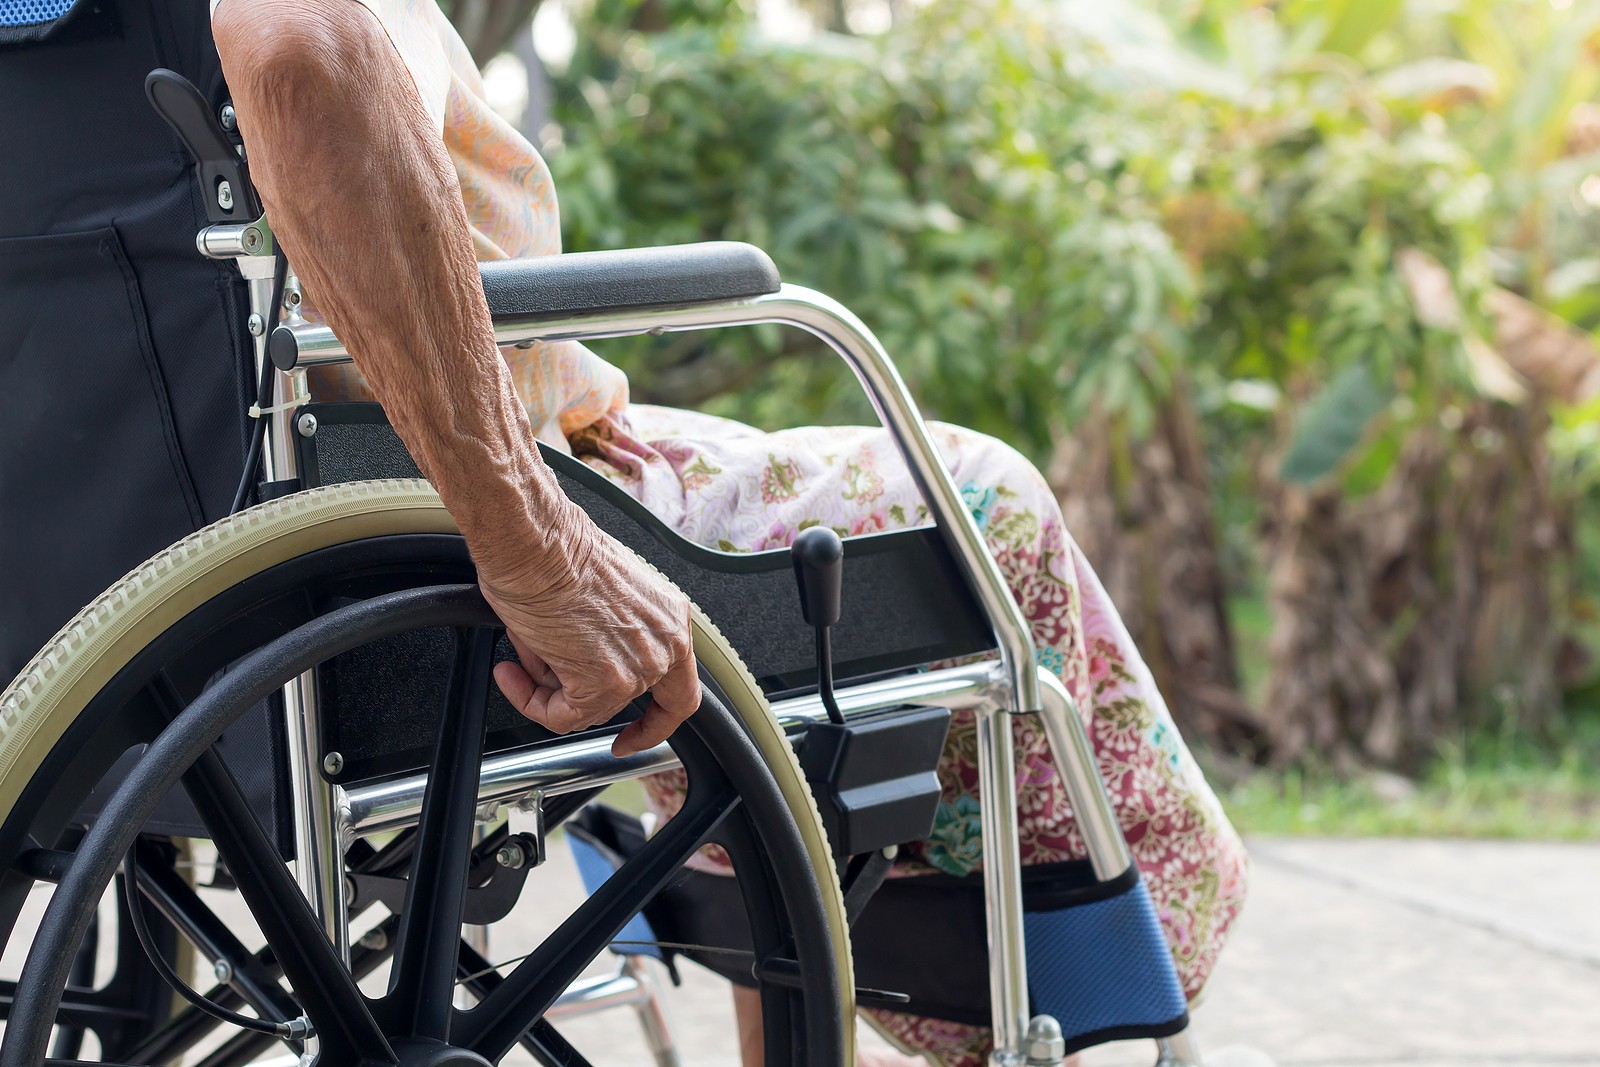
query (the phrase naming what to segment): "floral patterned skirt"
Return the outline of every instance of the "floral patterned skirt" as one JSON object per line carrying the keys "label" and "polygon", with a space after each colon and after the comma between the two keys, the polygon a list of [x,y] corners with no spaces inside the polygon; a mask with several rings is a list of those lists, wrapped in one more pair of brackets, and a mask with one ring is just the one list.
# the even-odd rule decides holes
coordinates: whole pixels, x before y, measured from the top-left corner
{"label": "floral patterned skirt", "polygon": [[[932,432],[1033,632],[1041,663],[1059,675],[1078,701],[1123,831],[1148,885],[1189,998],[1201,991],[1246,894],[1245,851],[1178,733],[1160,694],[1099,581],[1065,529],[1057,502],[1043,479],[1022,456],[998,440],[936,423]],[[575,436],[573,453],[623,488],[684,536],[700,544],[736,552],[786,548],[800,529],[820,522],[847,536],[926,523],[928,514],[900,457],[883,429],[820,427],[765,433],[712,416],[636,404]],[[909,875],[936,870],[961,877],[978,868],[981,859],[975,730],[970,712],[955,714],[940,767],[943,795],[931,838],[902,851],[896,874]],[[1022,861],[1033,864],[1085,857],[1084,846],[1040,727],[1028,716],[1014,719]],[[982,1067],[990,1047],[986,1029],[873,1009],[870,1020],[898,1045],[953,1067]],[[651,802],[666,815],[681,803],[682,778],[666,773],[646,783]]]}

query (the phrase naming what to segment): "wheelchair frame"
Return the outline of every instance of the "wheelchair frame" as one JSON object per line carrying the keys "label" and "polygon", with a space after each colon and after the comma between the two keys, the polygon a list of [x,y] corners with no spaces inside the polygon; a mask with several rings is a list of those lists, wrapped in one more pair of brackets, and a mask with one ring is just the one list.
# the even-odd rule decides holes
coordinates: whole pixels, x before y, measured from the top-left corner
{"label": "wheelchair frame", "polygon": [[[671,304],[498,321],[494,333],[502,345],[689,331],[770,323],[798,328],[820,339],[849,365],[906,462],[940,534],[961,566],[998,640],[1000,659],[855,685],[838,691],[838,705],[849,715],[913,702],[975,712],[994,1051],[990,1061],[1000,1067],[1055,1067],[1065,1058],[1058,1024],[1047,1016],[1029,1017],[1011,715],[1038,714],[1070,797],[1095,875],[1102,882],[1126,871],[1133,861],[1098,772],[1077,703],[1059,679],[1037,664],[1032,635],[962,498],[907,388],[883,346],[853,313],[824,294],[785,282],[776,293],[717,303]],[[387,782],[338,786],[318,774],[320,728],[316,689],[308,673],[283,690],[295,825],[296,877],[340,954],[350,953],[342,856],[347,843],[361,837],[417,823],[428,776],[423,772]],[[599,787],[675,767],[679,760],[666,745],[621,760],[610,756],[608,738],[567,745],[560,753],[512,752],[484,758],[479,789],[480,819],[518,801]],[[352,359],[330,328],[299,315],[299,285],[290,272],[284,295],[288,313],[279,329],[292,333],[298,354],[294,370],[275,372],[274,402],[258,416],[268,418],[263,464],[268,483],[298,477],[296,408],[310,401],[303,371]],[[198,249],[213,259],[234,259],[249,285],[258,374],[265,365],[277,250],[265,218],[249,224],[212,224],[197,235]],[[828,720],[819,696],[804,696],[774,702],[773,711],[787,731]],[[1188,1030],[1158,1040],[1158,1067],[1199,1067],[1200,1055]]]}

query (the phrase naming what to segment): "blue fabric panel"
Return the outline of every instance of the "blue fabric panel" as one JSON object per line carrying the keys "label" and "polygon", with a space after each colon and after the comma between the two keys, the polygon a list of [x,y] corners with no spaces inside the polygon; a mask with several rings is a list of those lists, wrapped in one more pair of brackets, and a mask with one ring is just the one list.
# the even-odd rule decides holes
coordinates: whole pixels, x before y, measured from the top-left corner
{"label": "blue fabric panel", "polygon": [[[573,833],[566,833],[565,837],[569,844],[587,892],[593,895],[617,869],[610,856]],[[655,942],[658,938],[642,912],[633,916],[617,937],[617,942]],[[664,961],[663,951],[653,944],[614,944],[610,947],[614,953],[624,956],[633,955],[653,957]]]}
{"label": "blue fabric panel", "polygon": [[1025,913],[1027,971],[1034,1012],[1052,1015],[1060,1024],[1066,1039],[1118,1027],[1153,1026],[1175,1020],[1187,1010],[1177,974],[1146,887],[1142,879],[1125,894],[1074,907]]}
{"label": "blue fabric panel", "polygon": [[62,16],[72,6],[73,0],[0,0],[0,26],[28,26],[50,22]]}

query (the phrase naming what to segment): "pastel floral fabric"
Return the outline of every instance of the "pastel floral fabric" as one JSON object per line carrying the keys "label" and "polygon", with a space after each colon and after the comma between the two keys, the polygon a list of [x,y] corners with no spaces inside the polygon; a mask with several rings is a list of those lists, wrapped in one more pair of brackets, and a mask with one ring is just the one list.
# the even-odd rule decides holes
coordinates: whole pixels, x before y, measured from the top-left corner
{"label": "pastel floral fabric", "polygon": [[[1033,631],[1040,663],[1061,677],[1081,707],[1099,766],[1126,837],[1150,890],[1187,995],[1197,996],[1214,966],[1229,926],[1245,899],[1247,864],[1244,848],[1171,721],[1170,713],[1102,586],[1068,534],[1049,486],[1023,457],[1001,442],[961,428],[933,424],[945,460]],[[805,527],[822,523],[847,536],[926,523],[928,514],[898,453],[882,430],[853,427],[802,428],[766,434],[723,418],[636,404],[574,436],[573,452],[693,541],[734,553],[784,548]],[[976,737],[971,713],[956,713],[941,762],[942,797],[931,838],[902,850],[898,876],[938,871],[961,877],[981,868],[983,850],[977,796]],[[1084,857],[1086,851],[1042,730],[1032,718],[1014,719],[1022,859],[1027,865]],[[951,1067],[980,1067],[987,1061],[988,1030],[876,1009],[866,1014],[897,1044]],[[666,774],[646,781],[651,804],[665,818],[681,804],[682,775]]]}

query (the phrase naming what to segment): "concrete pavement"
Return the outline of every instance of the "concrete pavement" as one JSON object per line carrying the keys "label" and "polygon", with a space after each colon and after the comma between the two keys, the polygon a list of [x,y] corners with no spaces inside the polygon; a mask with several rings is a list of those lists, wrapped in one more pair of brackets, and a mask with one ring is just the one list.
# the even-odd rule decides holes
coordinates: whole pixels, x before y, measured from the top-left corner
{"label": "concrete pavement", "polygon": [[[1297,839],[1254,839],[1253,894],[1196,1020],[1203,1048],[1252,1045],[1284,1067],[1384,1067],[1391,1065],[1541,1067],[1600,1064],[1600,846],[1506,842]],[[1143,1052],[1115,1046],[1089,1056],[1090,1067],[1148,1063]]]}
{"label": "concrete pavement", "polygon": [[[1281,1067],[1600,1067],[1600,845],[1299,838],[1253,840],[1253,894],[1195,1022],[1202,1047],[1230,1067],[1276,1062]],[[705,1063],[734,1067],[725,987],[686,966],[686,987],[667,991],[678,1040],[686,1050],[715,1050]],[[616,1012],[562,1027],[598,1064],[646,1062],[631,1020]],[[1085,1055],[1085,1067],[1146,1067],[1154,1061],[1151,1043],[1138,1041],[1095,1049]],[[551,852],[563,864],[563,848]]]}
{"label": "concrete pavement", "polygon": [[[1197,1036],[1218,1067],[1411,1067],[1600,1067],[1600,845],[1283,838],[1253,840],[1253,894],[1196,1018]],[[668,1008],[686,1066],[738,1067],[730,1001],[723,982],[687,964],[682,988],[666,990]],[[565,845],[552,841],[551,860],[532,879],[511,921],[496,928],[491,957],[502,961],[534,947],[582,898],[582,889]],[[628,1009],[563,1022],[559,1029],[597,1066],[651,1063],[639,1029]],[[1151,1042],[1106,1046],[1085,1054],[1085,1067],[1149,1067],[1154,1057]],[[249,942],[248,921],[233,894],[205,892]],[[21,960],[13,945],[0,967],[12,978]],[[615,965],[602,958],[595,972]]]}

